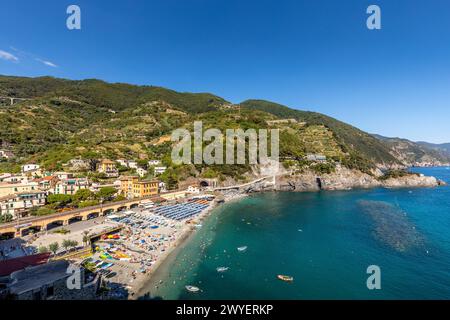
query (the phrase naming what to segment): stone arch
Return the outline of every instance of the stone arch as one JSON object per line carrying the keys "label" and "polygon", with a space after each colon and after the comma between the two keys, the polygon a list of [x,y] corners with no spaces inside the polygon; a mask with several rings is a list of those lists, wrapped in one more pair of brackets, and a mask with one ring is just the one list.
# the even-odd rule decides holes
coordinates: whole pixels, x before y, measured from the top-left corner
{"label": "stone arch", "polygon": [[127,206],[122,206],[117,208],[117,212],[119,212],[127,210]]}
{"label": "stone arch", "polygon": [[4,233],[0,233],[0,241],[5,240],[11,239],[15,237],[15,232],[6,232]]}
{"label": "stone arch", "polygon": [[106,216],[111,214],[114,213],[114,209],[108,209],[103,211],[103,215],[105,215]]}
{"label": "stone arch", "polygon": [[41,231],[41,227],[39,226],[32,226],[21,230],[21,236],[25,236],[30,234],[32,233],[36,233]]}
{"label": "stone arch", "polygon": [[83,220],[83,217],[81,216],[75,216],[73,217],[69,219],[68,218],[68,223],[69,225],[73,223],[79,222]]}
{"label": "stone arch", "polygon": [[139,204],[138,203],[134,203],[130,205],[130,209],[132,209],[137,208]]}
{"label": "stone arch", "polygon": [[50,230],[57,227],[62,226],[64,225],[64,221],[62,220],[57,220],[47,224],[46,226],[46,230]]}
{"label": "stone arch", "polygon": [[209,187],[209,182],[205,180],[201,180],[203,181],[200,181],[200,187],[204,188]]}
{"label": "stone arch", "polygon": [[91,214],[90,212],[87,216],[87,220],[94,219],[94,218],[98,218],[100,215],[100,213],[98,212],[92,212]]}

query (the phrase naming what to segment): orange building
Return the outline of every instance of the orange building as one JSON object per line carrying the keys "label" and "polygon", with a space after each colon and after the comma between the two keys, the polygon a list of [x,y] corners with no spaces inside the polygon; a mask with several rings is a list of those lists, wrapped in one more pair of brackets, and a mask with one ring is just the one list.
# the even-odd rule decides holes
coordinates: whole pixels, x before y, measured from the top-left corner
{"label": "orange building", "polygon": [[136,197],[144,197],[158,194],[158,189],[159,181],[157,180],[149,180],[145,181],[138,181],[133,183],[133,196]]}
{"label": "orange building", "polygon": [[128,198],[144,197],[158,194],[158,190],[159,182],[158,180],[153,180],[139,181],[139,178],[136,176],[125,176],[120,178],[120,193]]}
{"label": "orange building", "polygon": [[120,181],[120,189],[119,191],[120,193],[128,198],[130,198],[134,197],[133,192],[133,184],[137,182],[138,182],[139,178],[136,176],[124,176],[119,179]]}

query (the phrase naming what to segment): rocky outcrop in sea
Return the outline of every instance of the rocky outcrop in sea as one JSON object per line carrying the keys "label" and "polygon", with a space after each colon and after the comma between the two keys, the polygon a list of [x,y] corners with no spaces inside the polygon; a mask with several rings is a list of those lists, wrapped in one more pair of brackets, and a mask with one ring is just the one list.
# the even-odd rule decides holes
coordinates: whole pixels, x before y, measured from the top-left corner
{"label": "rocky outcrop in sea", "polygon": [[434,177],[412,174],[402,177],[383,180],[357,170],[353,170],[341,167],[336,169],[334,173],[319,175],[310,171],[301,174],[291,175],[287,175],[277,176],[275,190],[286,191],[299,191],[340,190],[348,190],[356,188],[368,188],[383,187],[390,188],[413,187],[434,187],[445,184]]}

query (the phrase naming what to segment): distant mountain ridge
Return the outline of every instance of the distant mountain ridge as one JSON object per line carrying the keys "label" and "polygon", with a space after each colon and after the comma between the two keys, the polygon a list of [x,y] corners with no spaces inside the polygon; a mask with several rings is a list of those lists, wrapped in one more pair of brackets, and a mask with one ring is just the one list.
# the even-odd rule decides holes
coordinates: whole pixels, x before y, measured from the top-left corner
{"label": "distant mountain ridge", "polygon": [[441,145],[424,142],[414,142],[407,139],[387,137],[376,134],[372,135],[387,145],[388,145],[393,155],[404,163],[410,166],[424,166],[428,165],[431,166],[448,165],[450,162],[450,149],[446,149],[446,146],[450,148],[450,144],[441,144]]}
{"label": "distant mountain ridge", "polygon": [[447,143],[437,144],[421,141],[416,142],[416,143],[426,148],[441,152],[445,154],[450,156],[450,143]]}

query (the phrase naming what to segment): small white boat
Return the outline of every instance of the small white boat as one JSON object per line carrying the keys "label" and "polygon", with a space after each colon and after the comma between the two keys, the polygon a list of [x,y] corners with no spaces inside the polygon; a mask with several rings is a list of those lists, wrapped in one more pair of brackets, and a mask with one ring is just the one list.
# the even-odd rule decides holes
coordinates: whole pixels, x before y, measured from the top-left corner
{"label": "small white boat", "polygon": [[245,251],[247,248],[247,246],[240,246],[242,247],[238,247],[237,250],[241,252]]}
{"label": "small white boat", "polygon": [[285,275],[277,275],[277,278],[280,280],[287,282],[291,282],[295,279],[291,276]]}
{"label": "small white boat", "polygon": [[188,285],[184,287],[187,289],[185,290],[189,290],[187,291],[195,293],[200,291],[200,289],[199,288],[195,286]]}
{"label": "small white boat", "polygon": [[228,270],[230,268],[228,267],[220,267],[216,268],[216,271],[219,272],[224,272]]}

